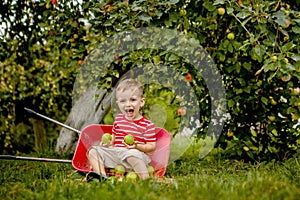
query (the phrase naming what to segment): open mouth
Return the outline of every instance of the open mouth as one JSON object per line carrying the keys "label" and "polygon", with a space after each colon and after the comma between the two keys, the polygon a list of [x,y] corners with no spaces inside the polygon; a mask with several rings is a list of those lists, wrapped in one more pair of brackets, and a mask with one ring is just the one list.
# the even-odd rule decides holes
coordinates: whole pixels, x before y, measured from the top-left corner
{"label": "open mouth", "polygon": [[134,109],[127,109],[129,110],[125,110],[126,114],[130,117],[132,117],[134,113]]}

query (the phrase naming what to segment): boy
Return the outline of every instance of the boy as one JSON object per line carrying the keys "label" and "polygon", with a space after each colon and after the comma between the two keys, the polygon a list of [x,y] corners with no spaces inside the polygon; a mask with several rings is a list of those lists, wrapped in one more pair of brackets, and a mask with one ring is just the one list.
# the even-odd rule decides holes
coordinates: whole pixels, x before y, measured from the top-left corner
{"label": "boy", "polygon": [[[88,152],[87,156],[91,165],[93,172],[92,174],[97,177],[107,178],[105,171],[105,167],[110,168],[114,168],[118,165],[121,164],[128,168],[133,168],[133,169],[141,179],[147,179],[149,175],[146,165],[150,163],[150,157],[146,154],[155,150],[156,144],[156,139],[155,126],[150,120],[140,114],[140,108],[144,106],[145,102],[145,98],[143,98],[142,84],[134,79],[126,79],[118,85],[116,92],[116,101],[121,113],[117,115],[114,122],[112,132],[112,139],[110,145],[101,144],[97,146],[93,146]],[[134,144],[130,145],[124,143],[124,137],[128,134],[134,135]]]}

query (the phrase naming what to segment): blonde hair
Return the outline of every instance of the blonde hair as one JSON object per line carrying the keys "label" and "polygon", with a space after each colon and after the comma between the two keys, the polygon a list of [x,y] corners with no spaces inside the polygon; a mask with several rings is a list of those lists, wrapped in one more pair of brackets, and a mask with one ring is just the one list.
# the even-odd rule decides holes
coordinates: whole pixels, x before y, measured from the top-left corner
{"label": "blonde hair", "polygon": [[139,92],[142,97],[143,95],[143,91],[142,84],[138,81],[135,79],[124,79],[126,80],[122,80],[118,85],[116,89],[116,92],[123,92],[129,90],[133,90],[138,89]]}

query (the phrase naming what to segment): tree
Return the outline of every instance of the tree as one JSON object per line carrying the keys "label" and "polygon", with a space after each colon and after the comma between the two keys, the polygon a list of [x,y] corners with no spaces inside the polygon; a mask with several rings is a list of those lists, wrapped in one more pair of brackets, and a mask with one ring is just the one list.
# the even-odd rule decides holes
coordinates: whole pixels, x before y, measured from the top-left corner
{"label": "tree", "polygon": [[[298,122],[299,116],[299,81],[300,77],[299,32],[299,0],[294,5],[288,1],[235,1],[237,2],[219,0],[212,2],[207,0],[201,1],[178,1],[84,1],[80,4],[61,1],[54,5],[50,2],[33,3],[17,1],[4,3],[8,11],[1,15],[10,23],[1,42],[4,47],[0,53],[1,63],[4,68],[1,75],[2,108],[1,144],[7,145],[6,149],[14,143],[10,137],[16,126],[14,109],[20,104],[36,105],[48,115],[64,120],[71,109],[72,101],[71,92],[80,64],[86,65],[91,59],[90,55],[104,42],[116,35],[127,30],[135,30],[142,27],[156,27],[176,30],[199,42],[215,62],[223,78],[226,94],[229,118],[223,129],[223,133],[218,144],[229,157],[248,159],[283,159],[294,154],[299,148],[300,138]],[[205,81],[193,68],[192,64],[171,52],[160,49],[141,49],[121,55],[116,54],[112,62],[105,66],[105,70],[94,74],[102,77],[97,84],[103,86],[98,89],[109,91],[125,73],[140,65],[155,64],[172,66],[178,73],[175,77],[181,78],[189,74],[193,78],[190,82],[198,98],[201,126],[198,133],[199,138],[206,134],[208,125],[212,119],[210,108],[213,102]],[[27,9],[28,17],[22,20],[22,14]],[[173,104],[175,112],[181,106],[177,103]],[[16,76],[10,75],[13,70]],[[173,118],[179,120],[178,115]],[[31,74],[38,78],[33,79]],[[114,51],[108,47],[107,50]],[[26,28],[16,29],[25,26]]]}

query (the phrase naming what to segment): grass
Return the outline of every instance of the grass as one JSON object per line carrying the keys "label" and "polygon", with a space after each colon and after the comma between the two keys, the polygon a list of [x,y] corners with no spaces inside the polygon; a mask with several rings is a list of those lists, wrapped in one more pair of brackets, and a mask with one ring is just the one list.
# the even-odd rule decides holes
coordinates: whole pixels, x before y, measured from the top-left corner
{"label": "grass", "polygon": [[204,160],[200,161],[194,157],[185,157],[169,165],[166,177],[172,178],[175,181],[168,183],[162,183],[151,180],[133,182],[106,182],[102,183],[94,181],[90,182],[79,182],[84,177],[75,172],[71,164],[52,163],[25,161],[0,160],[0,167],[1,171],[0,182],[0,199],[57,199],[145,199],[186,199],[245,199],[249,200],[264,199],[299,199],[300,195],[300,173],[299,158],[293,158],[283,162],[275,162],[250,164],[239,161],[220,160],[206,161]]}

